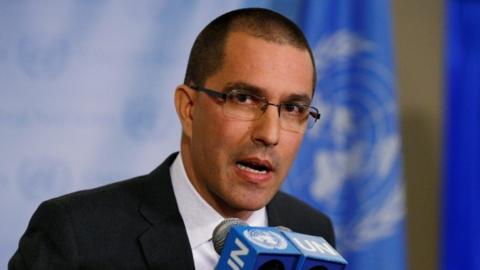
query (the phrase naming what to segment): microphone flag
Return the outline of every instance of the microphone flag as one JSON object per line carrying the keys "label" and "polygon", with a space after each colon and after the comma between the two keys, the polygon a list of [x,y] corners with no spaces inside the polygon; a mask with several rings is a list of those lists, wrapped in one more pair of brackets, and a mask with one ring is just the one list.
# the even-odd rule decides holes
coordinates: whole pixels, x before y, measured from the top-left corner
{"label": "microphone flag", "polygon": [[285,269],[295,269],[301,258],[301,253],[278,229],[269,227],[259,227],[233,226],[228,234],[219,262],[216,268],[217,270],[230,269],[236,270],[245,269],[262,269],[263,266],[274,261],[281,263]]}
{"label": "microphone flag", "polygon": [[347,262],[324,238],[300,233],[282,231],[286,238],[303,254],[296,269],[300,270],[317,269],[322,269],[321,266],[326,270],[341,270],[345,269]]}
{"label": "microphone flag", "polygon": [[216,267],[217,270],[229,269],[238,270],[262,270],[273,269],[296,270],[318,269],[329,270],[341,270],[345,269],[347,262],[326,240],[321,237],[286,231],[271,227],[262,227],[232,226],[228,235],[218,263]]}

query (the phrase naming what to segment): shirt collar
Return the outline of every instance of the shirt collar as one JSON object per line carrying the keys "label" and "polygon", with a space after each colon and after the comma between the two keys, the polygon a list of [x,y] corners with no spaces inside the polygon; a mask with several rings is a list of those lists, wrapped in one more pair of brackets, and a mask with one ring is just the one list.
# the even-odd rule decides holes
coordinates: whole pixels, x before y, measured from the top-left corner
{"label": "shirt collar", "polygon": [[[200,196],[191,183],[188,178],[182,161],[181,154],[179,153],[170,168],[170,173],[172,181],[173,189],[179,210],[185,225],[191,248],[194,249],[200,245],[211,240],[213,231],[215,228],[224,218],[214,209]],[[246,222],[251,226],[268,226],[267,217],[265,207],[253,212]]]}

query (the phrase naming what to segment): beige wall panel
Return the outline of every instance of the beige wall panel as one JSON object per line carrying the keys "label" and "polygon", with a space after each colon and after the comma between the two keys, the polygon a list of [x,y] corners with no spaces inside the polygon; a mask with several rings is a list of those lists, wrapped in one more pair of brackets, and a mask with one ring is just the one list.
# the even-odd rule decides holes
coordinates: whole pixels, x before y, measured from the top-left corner
{"label": "beige wall panel", "polygon": [[439,247],[440,213],[439,207],[440,203],[442,123],[443,60],[444,9],[442,0],[394,0],[393,8],[398,84],[403,143],[404,165],[404,177],[406,182],[408,245],[409,269],[416,270],[439,269],[438,260]]}

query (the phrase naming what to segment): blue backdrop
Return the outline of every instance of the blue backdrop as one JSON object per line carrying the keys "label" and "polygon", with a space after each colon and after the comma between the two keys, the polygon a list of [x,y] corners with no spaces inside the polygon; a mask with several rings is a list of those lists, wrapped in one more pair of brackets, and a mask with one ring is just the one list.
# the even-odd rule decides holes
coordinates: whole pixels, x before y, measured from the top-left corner
{"label": "blue backdrop", "polygon": [[318,84],[315,101],[322,113],[321,123],[307,134],[299,156],[283,188],[330,215],[336,228],[339,249],[350,262],[348,269],[405,269],[404,238],[404,204],[395,86],[395,74],[392,51],[391,14],[389,1],[377,0],[354,1],[179,1],[132,0],[118,1],[70,1],[0,1],[0,217],[0,262],[6,263],[14,251],[31,215],[41,201],[62,194],[146,173],[155,167],[170,153],[178,149],[180,129],[173,106],[173,92],[177,84],[182,82],[189,50],[197,33],[213,18],[231,9],[253,5],[271,8],[284,14],[301,25],[312,45],[317,63]]}
{"label": "blue backdrop", "polygon": [[466,269],[480,269],[480,209],[480,143],[480,50],[480,2],[476,1],[446,0],[447,16],[446,83],[445,105],[446,109],[445,142],[443,196],[443,214],[441,266],[443,270]]}

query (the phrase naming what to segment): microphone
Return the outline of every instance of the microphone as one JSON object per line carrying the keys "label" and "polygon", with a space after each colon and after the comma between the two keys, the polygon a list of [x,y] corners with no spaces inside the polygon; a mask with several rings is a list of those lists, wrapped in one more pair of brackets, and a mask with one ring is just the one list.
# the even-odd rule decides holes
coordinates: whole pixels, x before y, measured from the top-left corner
{"label": "microphone", "polygon": [[220,256],[223,249],[225,240],[227,239],[227,236],[232,226],[247,226],[249,225],[245,222],[237,218],[227,218],[217,225],[213,232],[212,236],[212,240],[214,247],[215,250]]}
{"label": "microphone", "polygon": [[216,252],[220,255],[220,259],[215,269],[220,270],[228,269],[237,270],[331,270],[340,270],[344,269],[347,262],[323,238],[293,232],[288,228],[282,226],[276,227],[251,227],[243,221],[234,218],[230,218],[221,222],[215,229],[212,238]]}

